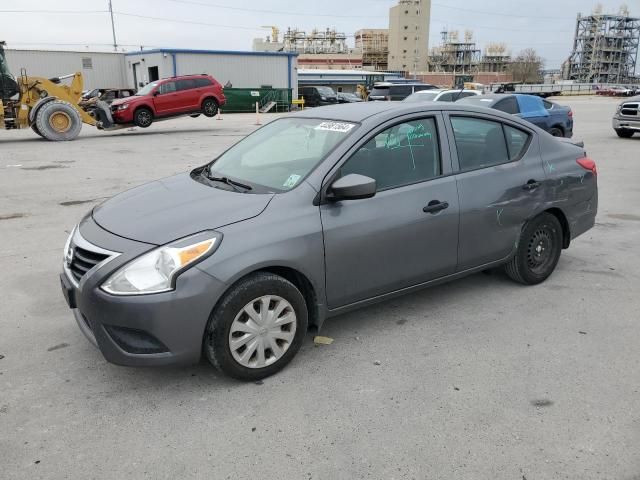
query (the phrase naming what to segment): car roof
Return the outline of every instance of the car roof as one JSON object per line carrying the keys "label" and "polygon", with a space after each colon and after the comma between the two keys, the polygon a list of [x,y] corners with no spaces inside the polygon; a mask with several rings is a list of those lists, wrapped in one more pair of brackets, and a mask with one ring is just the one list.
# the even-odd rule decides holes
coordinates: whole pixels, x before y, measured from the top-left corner
{"label": "car roof", "polygon": [[415,103],[403,102],[359,102],[361,103],[342,104],[319,107],[311,109],[307,109],[294,113],[287,117],[323,119],[350,122],[361,122],[374,117],[379,118],[380,122],[402,115],[423,112],[453,111],[475,113],[486,113],[530,127],[529,123],[514,116],[494,109],[456,102],[419,102]]}
{"label": "car roof", "polygon": [[403,86],[433,86],[430,84],[419,82],[395,83],[393,82],[375,82],[374,84],[374,88],[379,87]]}

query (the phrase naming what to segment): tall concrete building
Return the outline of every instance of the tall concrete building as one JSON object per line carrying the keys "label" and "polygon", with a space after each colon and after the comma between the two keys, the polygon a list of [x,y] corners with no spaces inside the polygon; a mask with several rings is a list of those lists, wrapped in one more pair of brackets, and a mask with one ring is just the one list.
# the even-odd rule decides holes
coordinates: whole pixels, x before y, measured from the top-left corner
{"label": "tall concrete building", "polygon": [[431,0],[399,0],[397,5],[390,8],[389,23],[389,44],[388,69],[394,71],[403,71],[418,72],[427,70]]}

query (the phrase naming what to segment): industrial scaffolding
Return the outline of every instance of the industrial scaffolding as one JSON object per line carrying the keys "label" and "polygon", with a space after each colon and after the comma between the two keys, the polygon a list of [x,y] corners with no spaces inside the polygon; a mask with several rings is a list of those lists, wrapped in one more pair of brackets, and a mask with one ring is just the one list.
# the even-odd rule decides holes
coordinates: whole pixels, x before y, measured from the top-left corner
{"label": "industrial scaffolding", "polygon": [[473,41],[473,32],[467,30],[464,35],[464,41],[458,41],[459,35],[457,31],[450,32],[445,30],[441,32],[442,44],[432,49],[429,59],[429,71],[436,72],[454,73],[460,75],[471,75],[481,72],[505,72],[510,64],[511,57],[504,43],[490,43],[483,54]]}
{"label": "industrial scaffolding", "polygon": [[640,18],[630,18],[625,8],[617,15],[603,14],[598,10],[588,17],[578,13],[573,50],[564,68],[564,78],[583,83],[609,83],[620,84],[629,83],[639,80],[635,75],[640,41]]}
{"label": "industrial scaffolding", "polygon": [[349,49],[346,42],[347,37],[344,33],[340,33],[333,29],[328,28],[323,31],[315,29],[309,33],[296,29],[288,28],[283,37],[284,47],[284,51],[306,54],[336,54],[349,53]]}
{"label": "industrial scaffolding", "polygon": [[355,32],[355,46],[356,50],[360,50],[362,54],[362,61],[364,66],[370,66],[379,71],[385,71],[388,67],[389,41],[389,31],[386,29],[362,29]]}

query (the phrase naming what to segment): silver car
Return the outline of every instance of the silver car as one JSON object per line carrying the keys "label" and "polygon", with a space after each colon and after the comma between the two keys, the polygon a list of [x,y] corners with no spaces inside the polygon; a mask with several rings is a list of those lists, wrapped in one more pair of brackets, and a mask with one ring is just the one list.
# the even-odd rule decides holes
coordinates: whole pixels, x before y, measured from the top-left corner
{"label": "silver car", "polygon": [[618,136],[622,138],[631,138],[636,132],[640,132],[640,95],[627,99],[618,105],[617,109],[612,121],[613,127]]}
{"label": "silver car", "polygon": [[215,367],[238,379],[256,380],[279,371],[297,354],[310,324],[320,328],[327,317],[490,268],[503,267],[513,280],[530,286],[542,282],[554,271],[562,250],[594,224],[598,202],[596,165],[579,145],[553,137],[528,122],[498,111],[453,103],[410,104],[375,102],[319,108],[280,118],[254,132],[205,166],[123,192],[92,210],[72,232],[65,248],[61,287],[80,329],[111,363],[136,366],[195,363],[204,355]]}

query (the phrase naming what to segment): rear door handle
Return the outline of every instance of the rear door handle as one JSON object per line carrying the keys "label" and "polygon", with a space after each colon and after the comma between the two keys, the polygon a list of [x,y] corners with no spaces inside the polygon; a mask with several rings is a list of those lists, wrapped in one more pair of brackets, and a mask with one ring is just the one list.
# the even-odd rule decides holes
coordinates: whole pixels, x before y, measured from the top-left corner
{"label": "rear door handle", "polygon": [[428,213],[434,214],[438,212],[448,208],[449,206],[448,202],[441,202],[437,200],[433,200],[428,203],[428,205],[423,208],[423,212]]}
{"label": "rear door handle", "polygon": [[540,183],[532,179],[531,178],[523,187],[523,189],[529,191],[534,190],[539,187],[540,187]]}

